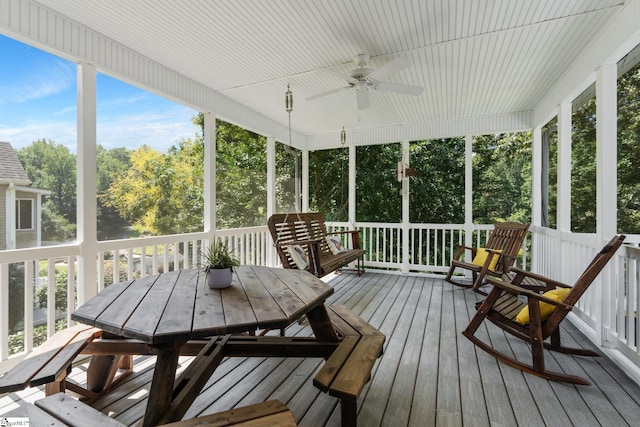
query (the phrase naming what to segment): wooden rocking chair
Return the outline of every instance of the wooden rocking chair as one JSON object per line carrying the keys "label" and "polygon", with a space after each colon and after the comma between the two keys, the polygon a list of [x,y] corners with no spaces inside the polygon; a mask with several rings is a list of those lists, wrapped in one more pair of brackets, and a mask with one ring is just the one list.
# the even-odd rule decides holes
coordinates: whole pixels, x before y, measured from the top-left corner
{"label": "wooden rocking chair", "polygon": [[[544,349],[581,356],[598,356],[599,354],[587,349],[568,348],[561,345],[560,332],[560,324],[572,308],[612,257],[626,237],[622,235],[613,238],[596,256],[572,287],[544,277],[523,271],[518,269],[514,280],[510,283],[494,278],[486,278],[493,288],[486,299],[477,304],[477,312],[462,334],[483,350],[510,366],[531,374],[550,380],[585,385],[591,384],[582,377],[546,370],[544,359]],[[484,319],[488,319],[505,331],[531,344],[532,360],[531,365],[519,361],[500,352],[474,335]],[[544,294],[517,286],[525,278],[534,278],[537,282],[546,284]],[[564,287],[566,296],[558,295]],[[528,320],[525,312],[520,311],[526,307],[528,311]],[[518,296],[526,297],[527,302],[522,301]],[[544,342],[549,337],[551,342]]]}
{"label": "wooden rocking chair", "polygon": [[[445,280],[455,285],[467,288],[471,287],[474,291],[487,295],[479,289],[483,284],[487,274],[498,277],[506,274],[514,263],[528,231],[529,224],[522,224],[515,222],[500,222],[495,225],[484,248],[475,248],[464,246],[459,247],[452,261]],[[472,283],[463,282],[453,275],[456,268],[472,271]],[[461,260],[466,251],[471,251],[471,259]],[[483,249],[486,256],[482,259],[476,256],[481,252],[477,249]]]}

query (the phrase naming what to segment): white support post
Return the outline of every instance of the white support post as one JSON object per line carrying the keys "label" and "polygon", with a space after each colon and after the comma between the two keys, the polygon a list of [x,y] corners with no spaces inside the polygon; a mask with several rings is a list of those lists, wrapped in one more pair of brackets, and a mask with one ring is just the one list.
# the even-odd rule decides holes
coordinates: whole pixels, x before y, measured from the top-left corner
{"label": "white support post", "polygon": [[[410,231],[409,202],[410,180],[406,177],[402,179],[402,188],[401,192],[402,196],[402,246],[402,264],[401,271],[405,274],[409,272],[409,263]],[[402,143],[402,162],[405,167],[410,167],[410,154],[409,152],[410,144],[408,140],[404,140]]]}
{"label": "white support post", "polygon": [[[267,189],[267,218],[271,217],[276,211],[276,199],[275,195],[276,191],[275,184],[276,186],[276,154],[275,156],[276,142],[274,137],[267,137],[267,181],[266,185]],[[268,238],[266,254],[267,256],[267,266],[275,266],[276,254],[275,249],[273,246],[270,235]]]}
{"label": "white support post", "polygon": [[[603,65],[597,70],[596,77],[596,213],[596,231],[600,241],[610,239],[617,231],[617,63]],[[596,308],[596,342],[604,346],[608,346],[608,338],[604,331],[611,329],[610,326],[615,324],[615,315],[612,307],[615,303],[615,268],[608,266],[596,280],[595,284],[598,290],[600,303]],[[603,283],[609,283],[613,286],[603,286]]]}
{"label": "white support post", "polygon": [[5,229],[6,237],[5,249],[16,249],[16,238],[17,240],[16,231],[16,191],[14,183],[10,183],[5,193],[6,219]]}
{"label": "white support post", "polygon": [[[464,219],[464,246],[473,247],[473,233],[474,229],[473,218],[473,169],[472,165],[473,151],[473,139],[472,135],[465,135],[465,196]],[[471,272],[465,269],[465,278],[471,278]]]}
{"label": "white support post", "polygon": [[[572,105],[571,103],[561,103],[558,109],[558,153],[557,196],[557,229],[561,232],[571,232],[571,161]],[[565,265],[562,261],[560,265]],[[566,276],[561,279],[566,280]]]}
{"label": "white support post", "polygon": [[301,185],[302,187],[301,191],[302,199],[302,212],[308,212],[309,208],[309,151],[305,149],[301,151],[302,157]]}
{"label": "white support post", "polygon": [[[542,220],[542,127],[540,126],[533,129],[532,136],[532,203],[531,222],[534,227],[540,227]],[[537,233],[533,233],[532,239],[531,258],[531,271],[540,271],[538,261],[537,249],[539,244]]]}
{"label": "white support post", "polygon": [[204,114],[204,232],[207,233],[209,241],[213,241],[216,228],[216,130],[216,116],[209,112]]}
{"label": "white support post", "polygon": [[78,305],[82,304],[97,293],[97,264],[98,258],[97,241],[97,220],[96,153],[96,73],[95,66],[84,63],[78,65],[77,88],[77,227],[77,240],[81,249],[78,261]]}
{"label": "white support post", "polygon": [[37,193],[36,200],[36,237],[36,246],[41,246],[41,242],[42,236],[41,238],[42,220],[42,195]]}
{"label": "white support post", "polygon": [[[356,226],[356,147],[350,144],[349,149],[349,161],[348,184],[349,182],[348,191],[348,220],[351,226],[354,227]],[[362,245],[365,242],[361,242]]]}

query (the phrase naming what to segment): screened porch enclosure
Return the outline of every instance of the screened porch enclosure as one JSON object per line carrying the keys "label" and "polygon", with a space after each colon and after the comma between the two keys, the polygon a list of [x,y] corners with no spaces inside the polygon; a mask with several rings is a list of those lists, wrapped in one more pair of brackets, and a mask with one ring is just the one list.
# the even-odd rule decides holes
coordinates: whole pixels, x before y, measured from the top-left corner
{"label": "screened porch enclosure", "polygon": [[[457,245],[482,247],[495,221],[515,220],[532,225],[516,265],[570,284],[605,241],[620,232],[628,235],[625,246],[582,299],[571,317],[573,325],[635,380],[640,382],[640,357],[637,313],[640,302],[638,271],[640,232],[635,196],[639,163],[635,158],[640,141],[634,92],[624,90],[638,80],[640,0],[562,3],[546,0],[533,7],[526,2],[487,2],[485,14],[465,1],[374,1],[322,2],[267,2],[251,8],[215,1],[178,2],[160,0],[151,8],[148,2],[86,2],[79,0],[0,0],[0,33],[71,61],[76,69],[77,101],[76,240],[57,245],[0,251],[0,372],[9,368],[62,325],[71,323],[70,313],[109,284],[162,271],[199,266],[201,249],[218,237],[229,241],[243,264],[279,265],[265,222],[272,213],[320,210],[333,230],[360,229],[365,253],[365,268],[381,283],[397,275],[409,281],[422,280],[425,290],[446,272]],[[101,239],[96,220],[100,74],[134,85],[202,113],[202,184],[199,229],[128,239]],[[421,98],[374,92],[369,108],[359,110],[350,90],[312,102],[308,98],[344,83],[318,73],[319,66],[348,76],[359,50],[373,50],[371,66],[378,70],[398,57],[409,59],[412,66],[393,76],[395,84],[418,84],[426,90]],[[218,133],[222,121],[256,136],[254,151],[240,160]],[[34,282],[46,281],[44,318],[36,319]],[[288,115],[283,101],[289,83],[296,103]],[[250,182],[251,192],[231,186],[243,178]],[[416,174],[399,179],[394,170],[416,170]],[[22,294],[15,296],[8,283],[18,282]],[[235,210],[234,204],[253,204],[250,211]],[[41,338],[33,331],[39,321],[45,332]],[[297,37],[282,37],[281,28],[294,32]],[[66,265],[64,280],[57,264]],[[19,311],[15,325],[7,319]],[[456,337],[442,337],[452,345]]]}

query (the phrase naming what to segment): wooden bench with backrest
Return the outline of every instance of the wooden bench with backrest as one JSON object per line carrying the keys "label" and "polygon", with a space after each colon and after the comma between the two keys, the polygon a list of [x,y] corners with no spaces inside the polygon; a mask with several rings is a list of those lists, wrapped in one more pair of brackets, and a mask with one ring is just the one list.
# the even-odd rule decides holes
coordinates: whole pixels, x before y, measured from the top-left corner
{"label": "wooden bench with backrest", "polygon": [[[67,388],[88,398],[93,398],[132,371],[131,356],[99,356],[92,360],[88,369],[87,382],[86,388],[68,380],[67,376],[75,359],[90,343],[103,335],[101,329],[85,325],[76,325],[57,332],[0,378],[0,393],[18,391],[30,386],[34,387],[44,384],[47,395],[65,391]],[[119,372],[119,368],[124,368],[124,372]],[[99,371],[94,377],[91,373]],[[94,380],[99,376],[100,380]]]}
{"label": "wooden bench with backrest", "polygon": [[[324,215],[315,211],[309,213],[296,213],[274,214],[268,219],[268,226],[281,262],[284,268],[294,268],[306,269],[316,276],[321,277],[337,270],[357,260],[357,269],[358,275],[362,274],[365,252],[360,246],[359,230],[327,232]],[[341,240],[341,235],[350,235],[351,248],[346,248]],[[294,251],[301,251],[301,256],[296,255]]]}
{"label": "wooden bench with backrest", "polygon": [[[164,425],[175,427],[194,427],[199,426],[222,427],[240,426],[247,427],[253,426],[294,427],[296,423],[290,410],[277,399],[256,404],[168,424]],[[56,425],[76,427],[96,426],[115,427],[121,427],[125,425],[92,407],[64,393],[57,393],[35,402],[36,407],[40,408],[44,413],[38,415],[31,410],[29,414],[31,420],[36,417],[40,420],[47,420],[46,425]]]}
{"label": "wooden bench with backrest", "polygon": [[[486,299],[476,304],[477,312],[462,334],[483,350],[510,366],[546,379],[584,385],[590,385],[589,381],[581,377],[547,370],[545,366],[544,349],[581,356],[598,356],[599,354],[587,349],[566,347],[561,344],[560,331],[560,324],[580,298],[613,256],[626,237],[623,235],[615,237],[606,244],[572,286],[518,269],[511,282],[490,278],[486,279],[493,287]],[[528,343],[531,347],[532,363],[528,364],[503,353],[474,334],[486,318],[508,333]],[[533,278],[534,290],[528,289],[518,284],[527,283],[527,278]]]}
{"label": "wooden bench with backrest", "polygon": [[[448,282],[461,287],[470,287],[475,291],[485,294],[480,289],[483,284],[487,275],[498,277],[509,272],[516,259],[528,232],[529,224],[522,224],[515,222],[501,222],[495,224],[484,247],[479,248],[460,246],[455,254],[445,279]],[[460,280],[458,276],[453,276],[456,269],[466,270],[472,272],[472,282],[468,283]],[[465,253],[471,253],[471,258],[465,258]]]}
{"label": "wooden bench with backrest", "polygon": [[314,378],[313,382],[316,387],[325,392],[340,399],[342,426],[357,426],[357,400],[366,384],[371,378],[371,373],[376,359],[382,355],[385,335],[371,325],[359,316],[344,306],[329,306],[328,312],[336,330],[343,339],[338,347],[331,355]]}

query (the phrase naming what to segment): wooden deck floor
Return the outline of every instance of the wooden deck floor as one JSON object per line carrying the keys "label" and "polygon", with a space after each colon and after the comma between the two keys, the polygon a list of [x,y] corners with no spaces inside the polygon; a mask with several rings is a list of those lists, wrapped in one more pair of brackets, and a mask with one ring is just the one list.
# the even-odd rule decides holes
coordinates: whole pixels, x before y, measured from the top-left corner
{"label": "wooden deck floor", "polygon": [[[455,287],[438,279],[412,276],[377,274],[368,271],[363,277],[348,272],[330,280],[336,290],[328,304],[345,304],[387,335],[384,354],[376,364],[371,382],[366,387],[359,405],[358,424],[363,427],[384,426],[600,426],[637,425],[640,414],[640,388],[607,358],[585,358],[547,353],[548,367],[584,376],[595,384],[588,387],[554,383],[523,373],[500,363],[475,347],[459,333],[468,323],[478,296],[474,292]],[[338,400],[312,386],[313,375],[322,364],[322,360],[295,358],[233,358],[223,362],[187,414],[187,418],[272,399],[279,399],[288,405],[300,426],[340,426]],[[142,416],[153,368],[154,357],[137,357],[135,365],[135,373],[112,392],[95,403],[95,407],[128,425],[134,425]],[[24,413],[21,407],[44,396],[42,389],[30,389],[0,397],[0,416]],[[481,330],[502,350],[512,352],[517,358],[529,359],[528,347],[491,326]],[[568,344],[591,347],[587,340],[566,321],[564,338]],[[311,335],[309,326],[295,324],[288,328],[287,335]],[[73,375],[81,379],[83,366],[75,368]],[[186,358],[180,361],[184,367],[190,360]]]}

